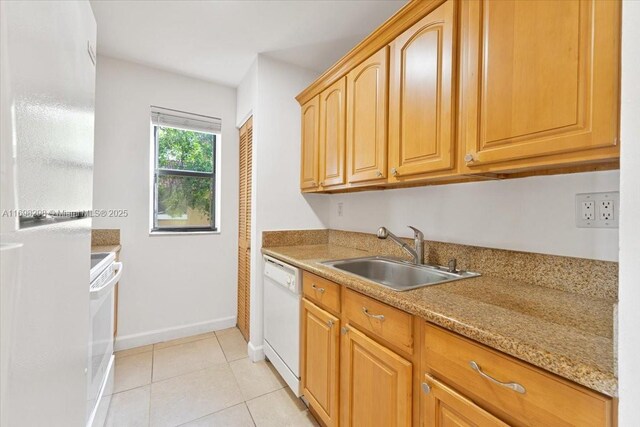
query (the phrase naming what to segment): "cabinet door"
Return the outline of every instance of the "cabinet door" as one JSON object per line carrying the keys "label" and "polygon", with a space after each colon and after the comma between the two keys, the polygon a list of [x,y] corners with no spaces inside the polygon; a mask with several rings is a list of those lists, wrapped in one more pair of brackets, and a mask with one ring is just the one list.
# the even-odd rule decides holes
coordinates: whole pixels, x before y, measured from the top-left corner
{"label": "cabinet door", "polygon": [[339,319],[326,312],[307,300],[303,298],[302,337],[302,363],[301,375],[304,395],[309,403],[326,426],[333,426],[338,424],[339,371],[338,367],[339,359]]}
{"label": "cabinet door", "polygon": [[449,0],[437,8],[394,40],[391,45],[389,148],[390,181],[396,181],[408,176],[450,170],[455,166],[454,99],[453,79],[454,75],[454,23],[455,1]]}
{"label": "cabinet door", "polygon": [[347,113],[347,166],[348,182],[352,183],[387,178],[387,118],[388,46],[379,51],[347,74],[347,100],[348,104]]}
{"label": "cabinet door", "polygon": [[346,111],[346,77],[343,77],[325,90],[320,95],[320,167],[321,187],[327,187],[345,184],[345,174],[344,165],[345,161]]}
{"label": "cabinet door", "polygon": [[389,349],[371,339],[351,326],[346,326],[346,332],[343,336],[341,350],[341,394],[342,426],[372,426],[391,427],[410,426],[412,421],[412,364]]}
{"label": "cabinet door", "polygon": [[425,427],[507,427],[508,425],[476,405],[470,400],[436,380],[429,375],[425,375],[425,379],[422,385]]}
{"label": "cabinet door", "polygon": [[617,151],[619,95],[620,1],[580,0],[555,1],[533,0],[473,1],[462,2],[462,53],[461,84],[463,157],[467,170],[503,170],[549,164],[548,155],[562,155],[570,161],[588,160],[591,156],[611,158]]}
{"label": "cabinet door", "polygon": [[319,97],[317,96],[302,106],[301,141],[301,171],[300,186],[302,190],[311,191],[317,189],[319,181],[318,159],[319,157]]}

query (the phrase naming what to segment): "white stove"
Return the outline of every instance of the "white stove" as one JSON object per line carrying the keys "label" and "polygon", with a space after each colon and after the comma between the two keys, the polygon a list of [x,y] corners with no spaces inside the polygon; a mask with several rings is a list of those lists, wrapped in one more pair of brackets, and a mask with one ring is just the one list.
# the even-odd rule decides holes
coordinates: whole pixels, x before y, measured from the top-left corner
{"label": "white stove", "polygon": [[89,353],[87,373],[88,386],[87,393],[87,426],[103,426],[112,393],[114,372],[114,286],[120,279],[123,269],[122,263],[115,261],[115,253],[111,252],[91,254],[90,287],[89,285],[91,324],[88,349]]}

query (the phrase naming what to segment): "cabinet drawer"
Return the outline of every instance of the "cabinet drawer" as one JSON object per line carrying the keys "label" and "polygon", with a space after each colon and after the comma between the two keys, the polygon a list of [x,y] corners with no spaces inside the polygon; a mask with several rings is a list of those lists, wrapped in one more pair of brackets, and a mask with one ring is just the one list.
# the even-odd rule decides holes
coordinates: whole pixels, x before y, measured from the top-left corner
{"label": "cabinet drawer", "polygon": [[612,422],[612,406],[611,399],[574,384],[508,356],[430,324],[426,324],[424,331],[423,362],[427,372],[447,383],[472,400],[481,407],[512,425],[597,426],[610,426]]}
{"label": "cabinet drawer", "polygon": [[303,273],[303,293],[304,297],[333,312],[339,314],[341,309],[340,294],[341,287],[340,285],[318,276],[305,271]]}
{"label": "cabinet drawer", "polygon": [[345,289],[345,316],[346,320],[371,333],[376,335],[409,354],[413,354],[413,333],[412,316],[407,313],[348,289]]}

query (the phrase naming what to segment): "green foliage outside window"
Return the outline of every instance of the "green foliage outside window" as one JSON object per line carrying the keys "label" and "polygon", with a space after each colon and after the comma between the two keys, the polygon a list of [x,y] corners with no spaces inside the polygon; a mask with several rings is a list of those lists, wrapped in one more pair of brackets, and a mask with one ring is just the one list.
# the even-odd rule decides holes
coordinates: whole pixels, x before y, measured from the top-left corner
{"label": "green foliage outside window", "polygon": [[[214,140],[215,136],[211,134],[165,127],[157,127],[158,149],[158,168],[212,173],[214,161]],[[210,222],[211,216],[212,179],[205,177],[191,177],[175,175],[164,175],[159,177],[158,186],[158,212],[169,214],[172,217],[179,217],[188,213],[189,208],[199,212]]]}

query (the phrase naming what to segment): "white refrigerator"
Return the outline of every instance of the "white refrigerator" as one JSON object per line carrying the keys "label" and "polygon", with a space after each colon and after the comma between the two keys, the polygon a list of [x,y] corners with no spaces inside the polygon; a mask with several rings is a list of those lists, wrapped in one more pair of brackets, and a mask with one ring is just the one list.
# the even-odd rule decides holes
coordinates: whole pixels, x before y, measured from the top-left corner
{"label": "white refrigerator", "polygon": [[[92,200],[96,25],[89,1],[53,1],[49,2],[1,1],[0,6],[0,231],[2,266],[2,322],[1,425],[6,426],[82,426],[86,424],[87,382],[86,377],[89,329],[90,217],[66,217],[65,213],[91,210]],[[39,214],[44,211],[56,214],[51,219]]]}

